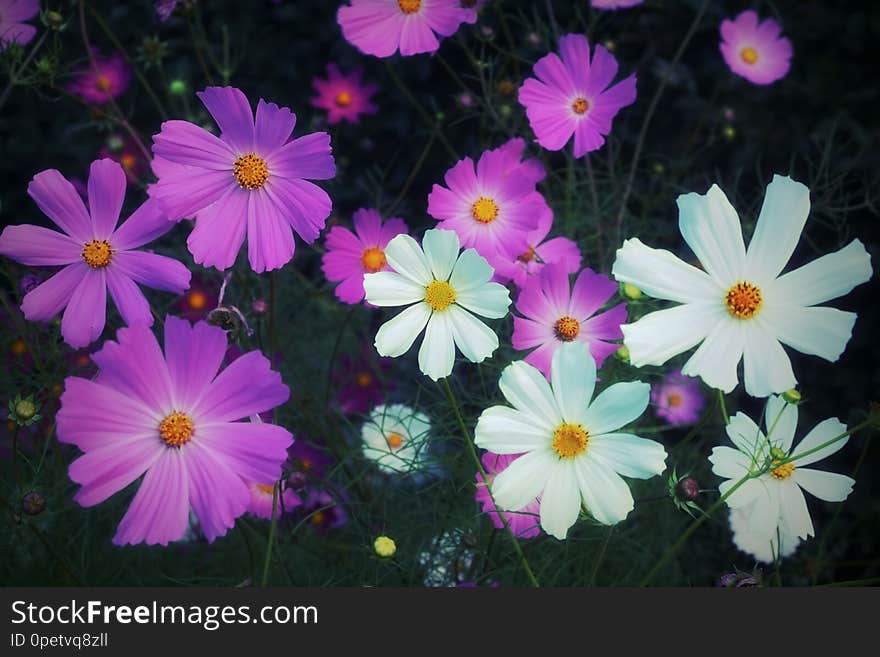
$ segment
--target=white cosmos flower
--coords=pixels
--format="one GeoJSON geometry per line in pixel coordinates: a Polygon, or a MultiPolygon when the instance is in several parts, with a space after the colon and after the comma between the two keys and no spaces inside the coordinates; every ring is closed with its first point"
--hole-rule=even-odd
{"type": "Polygon", "coordinates": [[[781,342],[801,352],[836,361],[849,341],[856,314],[816,305],[843,295],[872,275],[869,255],[859,240],[781,276],[798,242],[810,209],[809,188],[787,177],[775,175],[768,188],[749,247],[745,249],[738,215],[720,188],[714,184],[705,195],[690,193],[678,197],[680,231],[705,271],[685,263],[668,251],[650,248],[637,239],[626,240],[618,253],[612,272],[619,281],[634,284],[649,295],[683,304],[648,314],[634,323],[621,326],[633,366],[661,365],[674,356],[700,345],[682,369],[684,375],[699,376],[709,385],[730,393],[738,384],[737,366],[743,358],[746,392],[759,398],[795,387],[796,380],[781,342]]]}
{"type": "Polygon", "coordinates": [[[648,406],[650,384],[639,382],[617,383],[607,388],[592,401],[596,378],[596,366],[587,346],[578,342],[569,342],[558,348],[551,362],[551,383],[535,368],[523,361],[514,362],[503,370],[499,383],[503,396],[515,407],[493,406],[482,413],[475,429],[475,441],[478,446],[498,454],[523,454],[493,479],[491,490],[498,507],[516,512],[540,496],[540,525],[549,534],[563,540],[583,506],[602,524],[615,524],[625,518],[635,505],[629,488],[620,475],[645,479],[661,473],[665,468],[666,453],[661,443],[615,431],[638,418],[648,406]]]}
{"type": "Polygon", "coordinates": [[[395,357],[407,352],[420,332],[426,327],[418,358],[421,371],[435,381],[450,374],[454,364],[456,346],[468,360],[477,363],[491,355],[499,345],[497,334],[471,313],[490,318],[502,318],[507,314],[510,303],[509,292],[504,286],[490,281],[495,271],[474,249],[468,249],[459,254],[460,244],[458,236],[452,231],[434,229],[424,232],[423,249],[410,235],[400,234],[393,238],[385,248],[386,261],[395,270],[364,274],[364,285],[367,301],[376,306],[410,306],[405,310],[381,326],[374,340],[379,355],[395,357]]]}
{"type": "Polygon", "coordinates": [[[362,450],[365,457],[375,462],[382,471],[393,473],[402,473],[420,469],[426,460],[427,439],[431,426],[429,417],[402,404],[376,406],[362,428],[362,450]]]}
{"type": "Polygon", "coordinates": [[[797,405],[786,403],[779,395],[768,398],[765,413],[766,435],[746,414],[740,413],[730,419],[726,432],[736,448],[722,446],[714,448],[709,458],[715,474],[727,480],[718,488],[723,495],[749,472],[760,469],[767,461],[776,462],[791,458],[797,459],[745,482],[726,501],[731,510],[731,521],[736,545],[763,561],[772,561],[774,556],[785,556],[793,552],[800,540],[815,534],[802,489],[823,500],[837,502],[845,500],[855,483],[852,478],[843,475],[802,467],[816,462],[838,451],[848,442],[846,437],[811,454],[798,458],[798,454],[802,454],[846,432],[846,426],[836,418],[826,419],[811,430],[796,447],[792,448],[798,417],[797,405]]]}

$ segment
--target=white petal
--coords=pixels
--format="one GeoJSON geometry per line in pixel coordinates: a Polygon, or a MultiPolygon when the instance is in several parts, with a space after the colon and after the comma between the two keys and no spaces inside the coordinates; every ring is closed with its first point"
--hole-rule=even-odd
{"type": "Polygon", "coordinates": [[[777,557],[784,557],[794,553],[800,542],[797,537],[785,534],[780,530],[778,534],[774,531],[771,537],[757,536],[748,528],[748,521],[754,505],[745,507],[731,510],[730,521],[734,541],[739,549],[750,554],[760,561],[771,563],[777,557]]]}
{"type": "Polygon", "coordinates": [[[724,317],[727,313],[720,304],[714,305],[703,305],[687,304],[649,313],[632,324],[623,324],[621,328],[624,336],[624,342],[630,353],[630,361],[635,368],[647,365],[662,365],[671,358],[692,348],[701,342],[724,317]]]}
{"type": "Polygon", "coordinates": [[[771,284],[768,289],[769,298],[775,303],[779,303],[799,306],[812,306],[845,295],[856,286],[869,280],[872,275],[870,256],[861,241],[856,239],[840,250],[823,256],[801,267],[783,275],[771,284]]]}
{"type": "Polygon", "coordinates": [[[611,469],[623,476],[644,479],[661,474],[665,469],[665,462],[667,455],[663,445],[655,441],[624,433],[610,433],[590,438],[588,449],[591,455],[601,460],[611,469]]]}
{"type": "Polygon", "coordinates": [[[506,287],[500,284],[492,282],[469,288],[463,291],[456,289],[456,303],[481,316],[497,319],[506,316],[511,302],[509,291],[506,287]]]}
{"type": "Polygon", "coordinates": [[[384,271],[375,273],[364,274],[364,287],[367,301],[375,306],[394,306],[407,305],[424,300],[426,292],[425,287],[395,272],[384,271]]]}
{"type": "Polygon", "coordinates": [[[431,310],[427,303],[421,302],[410,307],[382,325],[376,334],[375,345],[378,353],[383,356],[397,357],[407,352],[412,345],[419,333],[423,330],[431,315],[431,310]]]}
{"type": "Polygon", "coordinates": [[[852,478],[841,474],[822,471],[806,468],[796,468],[791,476],[795,482],[808,492],[820,499],[830,502],[843,502],[851,492],[855,482],[852,478]]]}
{"type": "Polygon", "coordinates": [[[682,368],[682,373],[687,376],[699,376],[708,385],[729,394],[738,384],[737,371],[747,337],[746,328],[741,320],[734,319],[725,312],[704,341],[682,368]]]}
{"type": "Polygon", "coordinates": [[[568,529],[574,524],[577,519],[581,505],[581,497],[577,482],[575,470],[575,464],[569,461],[559,461],[551,472],[541,497],[540,510],[541,527],[549,534],[561,540],[565,540],[568,529]]]}
{"type": "Polygon", "coordinates": [[[795,481],[788,480],[781,483],[779,487],[780,499],[780,508],[782,520],[782,528],[785,533],[792,534],[804,539],[814,534],[813,526],[803,493],[795,481]]]}
{"type": "Polygon", "coordinates": [[[713,465],[712,469],[713,473],[720,477],[736,481],[747,475],[753,462],[749,456],[741,451],[725,446],[718,446],[713,448],[712,452],[708,458],[713,465]]]}
{"type": "MultiPolygon", "coordinates": [[[[795,458],[802,454],[844,434],[847,430],[846,426],[836,418],[829,418],[819,423],[804,437],[792,452],[791,457],[795,458]]],[[[793,462],[796,468],[817,462],[839,451],[849,441],[849,436],[843,436],[842,438],[811,454],[798,458],[793,462]]]]}
{"type": "MultiPolygon", "coordinates": [[[[731,508],[739,508],[751,504],[760,497],[764,493],[763,486],[759,481],[753,480],[749,480],[744,483],[725,499],[725,503],[731,508]]],[[[722,496],[727,495],[730,489],[738,483],[742,476],[723,482],[719,485],[719,491],[722,496]]]]}
{"type": "Polygon", "coordinates": [[[455,343],[467,359],[477,364],[490,356],[497,349],[499,344],[497,334],[484,323],[462,308],[452,304],[446,311],[451,324],[452,333],[455,343]]]}
{"type": "Polygon", "coordinates": [[[413,238],[406,234],[399,234],[389,241],[385,249],[385,254],[389,265],[397,272],[422,286],[426,286],[433,280],[427,258],[419,245],[413,238]]]}
{"type": "Polygon", "coordinates": [[[643,414],[649,402],[650,396],[650,385],[642,382],[620,382],[612,385],[599,394],[589,407],[584,420],[585,428],[594,436],[610,432],[625,426],[643,414]]]}
{"type": "Polygon", "coordinates": [[[562,416],[553,396],[550,385],[541,373],[537,369],[523,361],[515,361],[505,368],[499,380],[499,386],[504,396],[513,406],[535,418],[537,423],[548,427],[553,432],[562,422],[562,416]]]}
{"type": "Polygon", "coordinates": [[[762,318],[779,341],[803,353],[818,356],[832,362],[837,360],[849,341],[857,314],[827,307],[810,307],[776,306],[762,311],[762,318]]]}
{"type": "Polygon", "coordinates": [[[629,488],[619,475],[588,456],[576,459],[576,471],[581,495],[588,510],[597,521],[608,525],[615,524],[625,519],[628,514],[634,507],[634,502],[629,488]]]}
{"type": "Polygon", "coordinates": [[[451,322],[447,312],[434,312],[429,319],[423,340],[418,355],[418,360],[421,371],[434,381],[449,375],[453,370],[455,358],[455,345],[452,332],[451,322]]]}
{"type": "Polygon", "coordinates": [[[752,462],[761,463],[767,457],[769,450],[766,437],[754,421],[743,412],[739,412],[731,418],[725,428],[727,435],[740,452],[747,456],[752,462]]]}
{"type": "Polygon", "coordinates": [[[763,203],[746,256],[746,268],[750,281],[760,285],[773,281],[783,269],[790,258],[799,240],[810,209],[809,189],[804,185],[786,176],[774,175],[773,179],[766,189],[763,203]]]}
{"type": "Polygon", "coordinates": [[[751,511],[746,520],[746,525],[755,537],[764,537],[768,542],[771,538],[775,538],[780,516],[780,503],[778,482],[768,475],[764,475],[754,480],[759,486],[761,491],[754,503],[748,507],[751,511]]]}
{"type": "Polygon", "coordinates": [[[452,231],[439,229],[432,229],[425,232],[422,242],[422,245],[434,278],[441,281],[445,281],[449,279],[459,253],[460,245],[459,239],[456,233],[452,231]]]}
{"type": "Polygon", "coordinates": [[[706,271],[725,290],[730,286],[742,279],[745,269],[745,251],[739,217],[724,193],[718,186],[713,184],[705,195],[694,193],[685,194],[678,197],[677,202],[679,209],[679,225],[682,235],[706,271]]]}
{"type": "Polygon", "coordinates": [[[497,454],[518,454],[551,446],[553,429],[537,424],[532,416],[505,406],[493,406],[483,411],[478,419],[475,430],[475,442],[477,446],[497,454]]]}
{"type": "Polygon", "coordinates": [[[798,412],[796,404],[789,404],[780,396],[775,395],[768,398],[765,413],[765,425],[767,432],[767,436],[771,443],[787,453],[792,444],[798,421],[798,412]]]}
{"type": "Polygon", "coordinates": [[[626,239],[623,245],[617,252],[616,259],[612,268],[612,275],[619,281],[633,284],[651,297],[685,303],[689,303],[722,298],[725,291],[704,272],[686,263],[667,250],[657,249],[646,246],[637,238],[626,239]]]}
{"type": "Polygon", "coordinates": [[[568,342],[557,348],[552,358],[551,369],[551,378],[553,393],[564,420],[569,423],[582,424],[585,420],[587,409],[594,390],[596,375],[596,364],[586,345],[579,342],[568,342]]]}
{"type": "Polygon", "coordinates": [[[781,393],[796,386],[797,382],[792,370],[790,359],[779,342],[759,318],[747,320],[751,324],[746,334],[743,357],[744,363],[744,380],[746,392],[751,396],[762,398],[774,393],[781,393]]]}
{"type": "Polygon", "coordinates": [[[454,266],[449,282],[457,293],[463,291],[482,286],[490,280],[494,274],[494,270],[483,256],[479,255],[475,249],[470,248],[463,251],[454,266]]]}
{"type": "Polygon", "coordinates": [[[497,505],[502,509],[514,511],[520,510],[542,494],[548,479],[558,461],[558,457],[548,448],[527,453],[511,462],[507,468],[496,476],[492,482],[490,489],[497,505]]]}

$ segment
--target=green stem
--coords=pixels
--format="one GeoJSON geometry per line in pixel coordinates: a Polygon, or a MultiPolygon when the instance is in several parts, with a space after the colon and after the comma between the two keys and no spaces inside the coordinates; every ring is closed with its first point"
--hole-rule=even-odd
{"type": "MultiPolygon", "coordinates": [[[[452,406],[469,452],[478,470],[482,476],[493,505],[498,508],[493,496],[486,472],[478,456],[473,442],[448,381],[445,376],[442,380],[447,398],[452,406]]],[[[524,570],[532,586],[536,588],[540,586],[526,558],[518,541],[509,524],[505,513],[497,513],[501,520],[510,538],[524,570]]]]}
{"type": "Polygon", "coordinates": [[[273,487],[272,517],[270,527],[266,551],[261,582],[261,587],[266,587],[267,585],[273,545],[277,522],[277,505],[279,494],[279,482],[276,481],[273,487]]]}
{"type": "Polygon", "coordinates": [[[726,406],[724,392],[717,388],[717,393],[719,405],[722,415],[722,419],[725,426],[729,425],[729,418],[726,406]]]}

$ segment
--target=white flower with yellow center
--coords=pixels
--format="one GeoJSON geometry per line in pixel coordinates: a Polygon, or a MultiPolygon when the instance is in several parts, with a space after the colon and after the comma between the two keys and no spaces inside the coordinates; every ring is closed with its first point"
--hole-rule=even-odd
{"type": "Polygon", "coordinates": [[[420,469],[427,459],[427,440],[431,426],[429,417],[402,404],[376,406],[362,428],[362,450],[365,457],[375,462],[382,471],[393,473],[404,473],[420,469]]]}
{"type": "Polygon", "coordinates": [[[666,455],[663,446],[657,442],[617,431],[640,416],[648,406],[650,384],[639,382],[617,383],[607,388],[592,401],[596,378],[596,366],[587,346],[578,341],[560,345],[552,358],[550,384],[536,368],[522,361],[514,362],[503,370],[499,383],[503,395],[513,407],[493,406],[482,413],[475,429],[475,441],[478,446],[497,454],[523,454],[494,478],[491,488],[496,504],[504,510],[518,511],[537,498],[541,498],[540,517],[542,529],[557,538],[564,539],[568,530],[575,522],[582,506],[599,522],[610,525],[622,521],[633,508],[634,502],[628,486],[620,476],[646,479],[664,472],[666,455]]]}
{"type": "Polygon", "coordinates": [[[469,361],[477,363],[491,355],[499,345],[497,334],[471,313],[490,318],[502,318],[507,314],[510,303],[509,292],[504,286],[490,281],[495,271],[474,249],[467,249],[459,255],[460,245],[458,236],[452,231],[435,229],[426,231],[421,248],[413,238],[405,234],[396,235],[385,247],[387,263],[395,270],[364,274],[366,301],[376,306],[410,306],[405,310],[381,326],[375,338],[375,345],[380,356],[398,357],[408,351],[419,334],[425,329],[425,336],[420,347],[418,359],[421,371],[435,381],[450,374],[454,364],[456,346],[469,361]]]}
{"type": "Polygon", "coordinates": [[[715,474],[727,480],[718,487],[723,496],[740,480],[749,473],[759,471],[770,459],[769,471],[747,481],[734,491],[726,501],[731,510],[731,525],[737,546],[762,561],[768,562],[793,552],[800,540],[815,534],[802,489],[825,501],[840,502],[847,498],[855,482],[848,476],[803,467],[825,458],[841,449],[848,441],[845,437],[802,457],[798,456],[823,445],[846,432],[847,428],[836,418],[826,419],[811,430],[796,447],[792,448],[798,417],[797,405],[786,403],[779,395],[768,398],[765,413],[766,435],[746,414],[740,413],[730,419],[726,429],[728,436],[736,448],[722,446],[714,448],[709,458],[715,474]]]}
{"type": "Polygon", "coordinates": [[[702,271],[664,250],[649,248],[637,239],[626,240],[618,253],[612,272],[619,281],[632,284],[653,297],[683,304],[647,314],[634,323],[621,326],[633,366],[661,365],[674,356],[700,345],[682,369],[684,375],[701,377],[708,385],[730,393],[738,384],[738,363],[743,360],[746,392],[760,398],[795,387],[796,380],[782,343],[802,352],[836,362],[849,340],[856,314],[816,305],[843,295],[870,278],[872,271],[869,255],[859,240],[781,276],[798,242],[810,208],[809,189],[802,184],[776,174],[768,187],[749,247],[745,248],[738,215],[721,189],[714,184],[705,195],[690,193],[678,197],[680,231],[702,266],[702,271]]]}

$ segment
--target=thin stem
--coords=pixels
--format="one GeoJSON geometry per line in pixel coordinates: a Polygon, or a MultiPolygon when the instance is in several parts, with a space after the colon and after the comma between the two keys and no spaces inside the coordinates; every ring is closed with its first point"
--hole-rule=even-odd
{"type": "Polygon", "coordinates": [[[277,522],[277,505],[279,494],[279,482],[276,481],[273,487],[272,520],[271,521],[266,551],[261,582],[261,587],[266,587],[268,579],[269,570],[277,522]]]}
{"type": "MultiPolygon", "coordinates": [[[[470,454],[486,485],[486,489],[494,506],[498,508],[493,496],[486,472],[478,456],[469,431],[466,426],[452,390],[446,377],[442,379],[447,398],[452,406],[470,454]]],[[[509,524],[505,513],[498,512],[498,516],[501,520],[511,540],[525,572],[532,586],[536,588],[540,586],[526,558],[518,541],[509,524]]]]}
{"type": "Polygon", "coordinates": [[[614,530],[614,525],[609,526],[599,554],[594,564],[589,582],[589,586],[594,586],[599,568],[603,560],[612,535],[614,530]]]}
{"type": "Polygon", "coordinates": [[[729,425],[729,418],[726,406],[725,397],[723,391],[719,389],[717,389],[718,402],[722,416],[722,419],[725,426],[729,425]]]}
{"type": "Polygon", "coordinates": [[[0,107],[2,107],[10,94],[12,89],[18,81],[17,77],[30,63],[38,51],[45,41],[48,35],[48,31],[45,31],[36,42],[28,55],[19,67],[17,71],[10,71],[9,81],[0,96],[0,107]]]}

